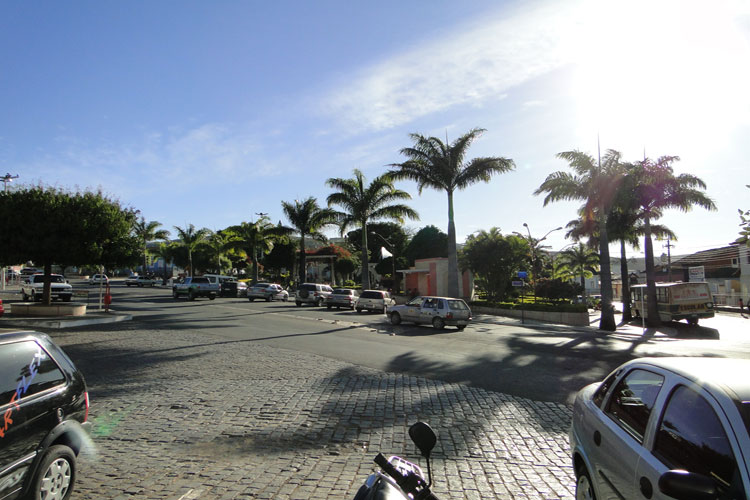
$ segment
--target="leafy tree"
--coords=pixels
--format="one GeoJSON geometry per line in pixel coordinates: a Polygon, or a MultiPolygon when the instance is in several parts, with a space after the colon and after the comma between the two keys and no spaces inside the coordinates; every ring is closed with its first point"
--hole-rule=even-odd
{"type": "Polygon", "coordinates": [[[560,263],[568,269],[573,274],[580,277],[580,284],[585,296],[585,278],[590,277],[598,270],[600,261],[599,256],[596,251],[584,244],[579,242],[577,246],[564,250],[558,256],[560,263]]]}
{"type": "Polygon", "coordinates": [[[606,222],[616,192],[622,180],[622,167],[620,161],[621,153],[609,149],[598,162],[591,156],[578,151],[559,152],[558,157],[568,162],[574,174],[561,171],[551,173],[533,194],[538,195],[547,192],[544,202],[544,206],[551,202],[565,200],[581,200],[585,202],[582,212],[584,224],[599,224],[599,246],[600,250],[602,311],[599,328],[606,331],[616,331],[616,326],[612,301],[613,297],[609,256],[609,241],[606,222]]]}
{"type": "Polygon", "coordinates": [[[268,269],[275,270],[277,274],[280,274],[283,268],[293,270],[297,252],[297,243],[291,240],[287,237],[277,239],[272,249],[264,258],[264,263],[268,269]]]}
{"type": "Polygon", "coordinates": [[[299,256],[299,284],[305,282],[306,274],[306,237],[310,237],[318,241],[326,241],[327,237],[320,231],[325,227],[334,224],[336,220],[336,212],[328,208],[320,208],[315,197],[309,197],[302,201],[295,200],[294,203],[282,202],[282,208],[287,218],[290,222],[293,228],[300,237],[299,243],[300,247],[299,256]]]}
{"type": "Polygon", "coordinates": [[[420,229],[412,238],[409,242],[404,252],[405,255],[409,261],[409,265],[414,264],[415,260],[420,259],[440,257],[448,257],[448,236],[435,226],[429,225],[420,229]]]}
{"type": "Polygon", "coordinates": [[[506,298],[512,289],[511,281],[526,260],[527,254],[527,246],[523,239],[513,235],[503,236],[499,228],[493,227],[488,231],[482,230],[469,236],[461,253],[461,265],[463,269],[470,269],[474,274],[477,285],[487,293],[490,300],[500,300],[506,298]]]}
{"type": "Polygon", "coordinates": [[[710,210],[716,210],[715,203],[703,192],[707,185],[699,178],[689,174],[674,175],[672,163],[680,159],[676,156],[662,156],[655,161],[647,158],[628,167],[627,188],[632,191],[638,208],[637,216],[644,221],[644,244],[646,260],[647,290],[647,324],[652,327],[660,326],[661,322],[658,313],[656,293],[651,221],[659,218],[665,209],[676,209],[686,212],[697,206],[710,210]]]}
{"type": "Polygon", "coordinates": [[[234,236],[231,232],[221,230],[210,233],[204,244],[210,252],[210,267],[218,274],[222,274],[223,270],[227,268],[232,263],[225,256],[227,252],[232,246],[234,242],[234,236]]]}
{"type": "Polygon", "coordinates": [[[151,221],[147,222],[143,216],[140,219],[136,221],[133,231],[135,235],[141,243],[141,248],[143,256],[143,273],[146,274],[147,270],[147,246],[148,242],[156,240],[167,240],[169,237],[169,231],[162,229],[158,229],[161,225],[161,223],[157,221],[151,221]]]}
{"type": "Polygon", "coordinates": [[[39,187],[15,190],[0,194],[0,262],[10,263],[32,261],[43,268],[45,277],[43,300],[46,305],[51,301],[50,277],[53,264],[73,262],[104,266],[108,268],[132,265],[139,259],[139,242],[131,233],[136,220],[136,210],[121,207],[119,203],[99,193],[87,192],[71,193],[60,189],[39,187]]]}
{"type": "Polygon", "coordinates": [[[412,198],[407,192],[395,188],[391,177],[387,174],[376,177],[368,186],[362,172],[357,169],[353,170],[354,177],[349,179],[339,178],[329,178],[326,183],[329,187],[338,190],[327,197],[328,207],[336,205],[344,209],[336,213],[342,237],[348,228],[354,226],[362,229],[361,257],[362,265],[362,289],[370,289],[367,225],[369,221],[387,219],[394,220],[403,224],[405,218],[418,219],[418,213],[407,205],[395,202],[412,198]]]}
{"type": "Polygon", "coordinates": [[[276,241],[292,233],[293,229],[278,225],[274,225],[266,216],[262,216],[256,221],[251,223],[243,222],[239,225],[233,226],[227,229],[236,237],[228,244],[237,248],[242,248],[247,254],[253,264],[253,278],[254,282],[258,282],[259,276],[258,253],[265,255],[272,250],[276,241]]]}
{"type": "Polygon", "coordinates": [[[389,173],[396,179],[407,179],[417,182],[419,194],[426,187],[447,192],[448,198],[448,296],[457,297],[459,292],[459,280],[453,198],[455,191],[464,189],[473,184],[480,182],[489,182],[493,174],[503,173],[515,169],[514,162],[510,159],[499,157],[476,158],[465,161],[468,148],[474,140],[483,133],[485,129],[475,128],[460,137],[450,144],[444,143],[437,137],[426,137],[419,134],[409,134],[415,146],[401,149],[399,153],[408,158],[407,162],[391,164],[395,169],[389,173]]]}
{"type": "Polygon", "coordinates": [[[177,232],[178,236],[178,243],[182,245],[187,250],[188,258],[188,262],[189,276],[193,276],[193,254],[200,245],[204,244],[211,233],[210,229],[204,228],[196,230],[193,224],[190,224],[184,228],[174,226],[174,228],[177,232]]]}

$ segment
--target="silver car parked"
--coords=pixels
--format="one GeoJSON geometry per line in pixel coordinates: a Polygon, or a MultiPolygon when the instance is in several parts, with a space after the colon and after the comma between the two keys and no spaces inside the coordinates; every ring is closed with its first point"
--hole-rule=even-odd
{"type": "Polygon", "coordinates": [[[680,358],[641,358],[623,364],[602,382],[586,386],[576,396],[570,433],[570,446],[575,474],[577,499],[615,498],[664,500],[671,499],[750,499],[750,434],[750,360],[739,359],[684,357],[680,358]]]}
{"type": "Polygon", "coordinates": [[[462,299],[446,297],[424,296],[419,296],[412,299],[405,304],[393,306],[388,310],[388,315],[392,324],[397,325],[403,322],[410,322],[418,324],[430,324],[436,329],[442,329],[446,326],[455,326],[461,331],[471,322],[471,311],[468,305],[462,299]]]}

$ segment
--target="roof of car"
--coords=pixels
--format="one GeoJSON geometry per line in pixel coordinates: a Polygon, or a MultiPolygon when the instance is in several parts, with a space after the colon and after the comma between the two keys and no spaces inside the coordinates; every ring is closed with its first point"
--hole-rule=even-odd
{"type": "Polygon", "coordinates": [[[682,357],[664,357],[662,358],[641,358],[630,362],[635,363],[649,364],[667,369],[701,385],[719,387],[733,397],[737,398],[741,401],[750,401],[750,359],[728,358],[682,357]]]}

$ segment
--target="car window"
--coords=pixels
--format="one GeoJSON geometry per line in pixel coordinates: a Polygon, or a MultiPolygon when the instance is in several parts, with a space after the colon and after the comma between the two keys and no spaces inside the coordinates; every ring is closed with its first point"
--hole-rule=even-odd
{"type": "Polygon", "coordinates": [[[423,299],[422,297],[415,297],[407,302],[407,305],[414,306],[421,306],[423,299]]]}
{"type": "Polygon", "coordinates": [[[333,291],[333,289],[329,286],[324,286],[323,289],[325,292],[329,292],[329,293],[333,291]]]}
{"type": "Polygon", "coordinates": [[[619,371],[615,371],[606,378],[599,386],[593,395],[592,399],[594,403],[597,407],[601,408],[603,402],[612,386],[612,385],[619,374],[619,371]]]}
{"type": "Polygon", "coordinates": [[[718,498],[745,498],[737,465],[728,439],[720,420],[707,400],[697,392],[685,386],[679,386],[672,393],[666,406],[656,438],[653,454],[672,469],[683,469],[713,478],[720,493],[718,498]]]}
{"type": "Polygon", "coordinates": [[[64,383],[65,377],[57,365],[37,342],[29,340],[0,345],[0,406],[43,391],[64,383]]]}
{"type": "Polygon", "coordinates": [[[453,310],[466,310],[469,308],[468,307],[464,301],[460,300],[448,300],[447,303],[450,309],[453,310]]]}
{"type": "Polygon", "coordinates": [[[646,427],[653,408],[654,403],[665,378],[661,375],[641,369],[633,369],[616,386],[608,404],[606,412],[610,417],[640,442],[642,442],[646,427]]]}
{"type": "Polygon", "coordinates": [[[425,308],[436,308],[437,306],[437,299],[425,299],[423,306],[425,308]]]}

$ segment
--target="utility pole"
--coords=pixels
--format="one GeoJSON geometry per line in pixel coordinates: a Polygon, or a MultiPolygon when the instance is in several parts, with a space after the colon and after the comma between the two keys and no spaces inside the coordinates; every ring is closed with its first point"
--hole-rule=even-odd
{"type": "Polygon", "coordinates": [[[8,183],[12,182],[15,179],[19,178],[19,175],[12,176],[10,173],[6,173],[0,180],[4,183],[4,192],[8,192],[8,183]]]}
{"type": "Polygon", "coordinates": [[[671,261],[671,249],[674,245],[671,244],[671,240],[669,234],[667,237],[667,241],[666,245],[662,245],[667,248],[668,264],[668,278],[669,282],[672,282],[671,261]]]}

